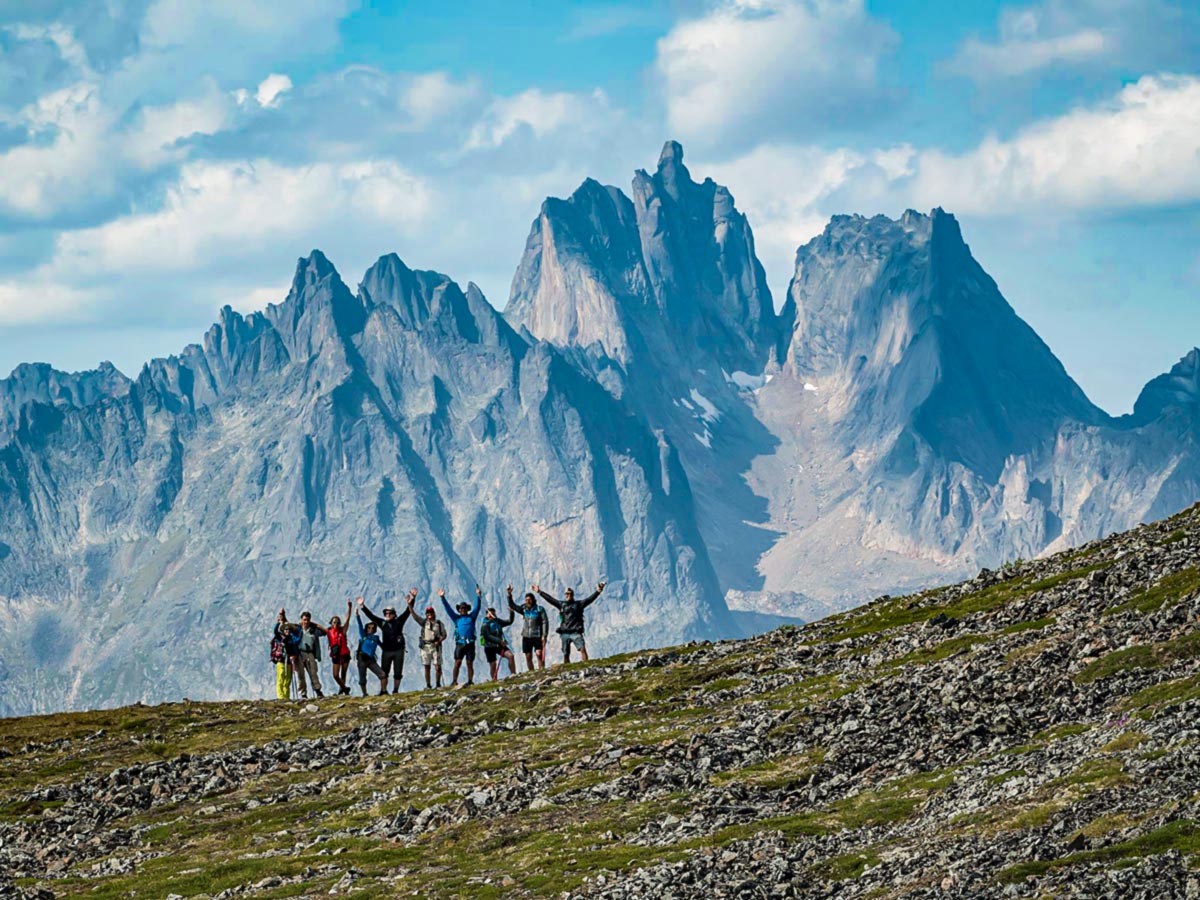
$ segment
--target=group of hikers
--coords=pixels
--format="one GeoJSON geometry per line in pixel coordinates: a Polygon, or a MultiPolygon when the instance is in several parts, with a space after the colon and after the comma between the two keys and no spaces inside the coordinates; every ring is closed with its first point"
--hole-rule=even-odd
{"type": "MultiPolygon", "coordinates": [[[[366,696],[368,672],[379,679],[379,695],[388,694],[389,672],[394,693],[400,690],[406,646],[404,624],[410,619],[416,624],[426,688],[443,687],[443,645],[449,633],[432,604],[420,616],[415,607],[418,594],[414,587],[405,597],[406,607],[399,615],[393,606],[384,607],[380,616],[370,610],[362,597],[347,603],[345,617],[332,616],[327,628],[315,623],[309,611],[302,612],[297,623],[289,622],[285,609],[279,609],[271,643],[271,659],[276,667],[276,691],[278,699],[291,699],[297,689],[299,698],[308,698],[310,682],[316,697],[324,697],[319,671],[322,655],[322,638],[327,642],[338,695],[351,694],[348,679],[351,661],[356,663],[359,688],[366,696]],[[351,653],[349,628],[352,611],[357,623],[358,641],[355,651],[351,653]]],[[[486,607],[483,624],[477,628],[477,621],[483,602],[483,590],[477,585],[474,605],[461,602],[452,607],[441,589],[438,595],[452,626],[454,646],[451,686],[457,686],[462,665],[466,667],[466,687],[474,683],[476,644],[482,645],[492,681],[499,679],[501,662],[506,661],[513,676],[518,668],[504,629],[522,616],[521,648],[528,670],[545,667],[546,646],[549,634],[549,617],[537,597],[558,610],[563,663],[571,662],[571,646],[578,648],[582,660],[589,659],[584,634],[584,610],[599,598],[606,585],[602,581],[591,595],[579,601],[570,587],[561,601],[534,585],[519,605],[514,602],[512,585],[507,586],[508,618],[501,618],[495,607],[486,607]]]]}

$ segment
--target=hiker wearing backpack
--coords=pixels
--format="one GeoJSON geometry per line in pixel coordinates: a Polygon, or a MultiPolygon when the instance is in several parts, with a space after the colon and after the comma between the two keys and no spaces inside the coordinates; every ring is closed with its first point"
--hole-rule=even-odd
{"type": "Polygon", "coordinates": [[[364,627],[361,616],[357,613],[355,614],[359,635],[359,641],[356,656],[359,683],[363,696],[367,696],[366,683],[366,675],[369,670],[378,677],[380,681],[379,695],[387,695],[387,676],[375,658],[380,642],[378,627],[374,622],[370,622],[364,627]]]}
{"type": "MultiPolygon", "coordinates": [[[[381,664],[385,677],[391,671],[393,682],[393,693],[399,693],[403,669],[405,646],[403,627],[410,615],[410,610],[406,608],[404,612],[398,616],[394,607],[388,606],[384,608],[382,618],[374,614],[365,605],[364,599],[360,597],[357,602],[363,613],[379,628],[381,648],[381,664]]],[[[415,598],[415,589],[409,594],[415,598]]]]}
{"type": "Polygon", "coordinates": [[[311,614],[307,610],[300,616],[300,630],[297,647],[296,671],[301,699],[306,699],[308,695],[308,687],[306,679],[311,681],[316,697],[320,698],[324,696],[319,677],[319,663],[321,659],[321,645],[320,638],[327,635],[327,629],[312,622],[311,614]]]}
{"type": "Polygon", "coordinates": [[[291,681],[294,669],[293,662],[297,652],[298,626],[287,621],[285,609],[281,608],[278,613],[277,621],[274,627],[270,650],[270,659],[275,664],[277,677],[276,683],[277,699],[288,700],[290,696],[291,681]]]}
{"type": "Polygon", "coordinates": [[[516,675],[515,659],[509,647],[504,628],[512,624],[515,616],[511,613],[507,619],[500,619],[495,609],[489,606],[485,613],[485,620],[480,629],[480,642],[484,648],[485,657],[489,665],[491,680],[497,682],[501,658],[508,661],[511,675],[516,675]]]}
{"type": "Polygon", "coordinates": [[[565,599],[561,602],[539,588],[536,584],[532,586],[532,590],[548,603],[560,611],[560,625],[557,630],[560,636],[564,663],[570,663],[570,649],[573,643],[579,650],[582,661],[588,661],[588,655],[584,638],[584,610],[599,598],[605,587],[605,582],[600,582],[596,591],[584,600],[577,601],[572,588],[566,588],[565,599]]]}
{"type": "Polygon", "coordinates": [[[431,688],[431,667],[436,670],[436,686],[440,688],[442,684],[442,645],[447,635],[445,626],[436,616],[434,606],[426,607],[423,618],[418,619],[414,606],[416,595],[414,590],[408,597],[409,614],[419,624],[419,646],[427,689],[431,688]]]}
{"type": "Polygon", "coordinates": [[[507,601],[509,609],[514,616],[519,613],[522,617],[522,649],[529,671],[534,670],[534,660],[536,656],[538,668],[545,668],[545,648],[549,630],[549,619],[543,607],[536,602],[535,594],[529,592],[525,594],[523,605],[519,608],[514,604],[512,587],[510,584],[507,588],[507,601]]]}
{"type": "Polygon", "coordinates": [[[348,643],[348,627],[352,607],[351,602],[347,600],[347,608],[344,620],[336,616],[331,617],[327,635],[334,679],[338,686],[338,695],[349,695],[351,691],[347,684],[347,675],[351,656],[348,643]]]}
{"type": "Polygon", "coordinates": [[[473,607],[464,602],[460,602],[453,609],[446,599],[444,590],[439,590],[439,596],[448,615],[454,625],[455,639],[454,663],[451,686],[456,686],[461,664],[465,659],[467,671],[467,680],[464,686],[473,685],[476,631],[476,622],[482,602],[482,589],[477,585],[476,590],[477,598],[473,607]]]}

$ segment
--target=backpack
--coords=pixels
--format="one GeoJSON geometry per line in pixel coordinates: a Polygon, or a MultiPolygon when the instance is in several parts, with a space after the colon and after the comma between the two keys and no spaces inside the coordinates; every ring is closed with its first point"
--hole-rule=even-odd
{"type": "Polygon", "coordinates": [[[277,637],[271,639],[270,648],[270,658],[271,662],[275,663],[286,662],[287,656],[284,641],[277,637]]]}

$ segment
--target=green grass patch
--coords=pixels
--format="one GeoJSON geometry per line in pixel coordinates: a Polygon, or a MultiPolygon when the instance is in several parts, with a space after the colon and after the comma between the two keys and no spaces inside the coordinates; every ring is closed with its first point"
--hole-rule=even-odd
{"type": "Polygon", "coordinates": [[[812,871],[819,877],[829,881],[845,881],[859,878],[867,869],[879,865],[882,859],[876,854],[869,851],[850,853],[831,858],[813,867],[812,871]]]}
{"type": "Polygon", "coordinates": [[[865,608],[829,620],[834,627],[821,638],[825,641],[835,641],[859,637],[929,620],[940,614],[959,619],[998,608],[1023,597],[1051,589],[1084,577],[1108,564],[1097,563],[1033,581],[1031,574],[1017,576],[946,603],[927,603],[940,592],[931,592],[877,602],[865,608]]]}
{"type": "Polygon", "coordinates": [[[1118,752],[1135,749],[1148,740],[1148,736],[1142,732],[1136,731],[1127,731],[1106,744],[1101,749],[1102,752],[1118,752]]]}
{"type": "Polygon", "coordinates": [[[1139,837],[1104,848],[1073,853],[1054,860],[1026,862],[1012,866],[1000,872],[996,879],[1002,884],[1015,884],[1060,868],[1093,863],[1114,863],[1142,858],[1174,850],[1188,856],[1200,852],[1200,829],[1193,820],[1178,820],[1139,837]]]}
{"type": "Polygon", "coordinates": [[[1118,605],[1108,608],[1103,614],[1109,615],[1132,611],[1148,614],[1167,606],[1172,606],[1200,592],[1200,566],[1193,566],[1165,576],[1146,591],[1118,605]]]}
{"type": "Polygon", "coordinates": [[[1076,683],[1087,684],[1124,671],[1163,668],[1178,662],[1194,658],[1200,653],[1200,632],[1191,632],[1171,640],[1152,644],[1137,645],[1108,653],[1086,667],[1074,677],[1076,683]]]}

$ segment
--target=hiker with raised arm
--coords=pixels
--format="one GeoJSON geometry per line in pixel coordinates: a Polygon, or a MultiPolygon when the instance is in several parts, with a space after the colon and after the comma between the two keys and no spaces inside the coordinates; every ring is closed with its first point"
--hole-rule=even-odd
{"type": "Polygon", "coordinates": [[[482,602],[482,592],[480,587],[476,584],[476,600],[474,606],[470,606],[465,602],[461,602],[452,608],[446,599],[444,590],[439,590],[439,596],[448,615],[454,625],[455,640],[454,663],[451,686],[456,686],[461,664],[465,659],[467,672],[467,680],[464,686],[469,686],[473,684],[476,632],[476,622],[482,602]]]}
{"type": "Polygon", "coordinates": [[[316,697],[324,697],[319,676],[319,665],[321,658],[321,638],[327,635],[327,629],[312,622],[311,612],[306,611],[301,613],[296,671],[301,699],[306,699],[308,695],[307,681],[311,681],[316,697]]]}
{"type": "Polygon", "coordinates": [[[539,588],[538,584],[532,585],[532,590],[548,603],[560,611],[560,625],[557,630],[560,636],[564,663],[570,663],[570,649],[572,645],[579,648],[581,659],[586,662],[589,658],[584,637],[584,610],[598,599],[605,587],[605,582],[600,582],[596,591],[582,601],[576,600],[574,589],[566,588],[564,600],[560,601],[539,588]]]}
{"type": "Polygon", "coordinates": [[[440,688],[442,684],[442,647],[447,635],[444,624],[436,616],[434,606],[427,606],[423,617],[419,619],[414,608],[416,593],[415,589],[409,593],[408,604],[410,615],[419,625],[419,646],[427,689],[431,689],[431,667],[436,671],[436,686],[440,688]]]}
{"type": "Polygon", "coordinates": [[[509,647],[504,628],[512,624],[515,615],[511,613],[507,619],[500,619],[494,607],[488,607],[485,612],[485,619],[480,629],[481,640],[490,671],[490,677],[493,682],[498,680],[501,658],[508,661],[511,675],[516,675],[515,659],[509,647]]]}
{"type": "MultiPolygon", "coordinates": [[[[367,696],[366,683],[366,675],[369,670],[378,677],[380,682],[379,695],[387,695],[387,676],[376,659],[376,655],[380,642],[377,625],[373,622],[369,622],[364,626],[361,616],[356,610],[355,615],[358,627],[359,641],[356,656],[359,683],[363,696],[367,696]]],[[[363,605],[363,598],[359,597],[358,601],[359,607],[363,605]]]]}
{"type": "Polygon", "coordinates": [[[391,671],[393,684],[392,693],[398,693],[400,689],[405,651],[405,641],[402,627],[410,614],[410,609],[406,608],[398,617],[395,608],[389,605],[382,610],[382,617],[374,615],[360,597],[359,605],[364,615],[379,627],[381,654],[381,667],[386,677],[391,671]]]}
{"type": "Polygon", "coordinates": [[[336,615],[331,617],[327,635],[334,679],[338,686],[338,695],[349,695],[351,691],[347,683],[347,675],[351,657],[348,640],[349,621],[353,604],[348,600],[344,620],[336,615]]]}
{"type": "Polygon", "coordinates": [[[534,659],[536,658],[538,668],[545,669],[545,649],[549,631],[549,618],[544,608],[536,602],[534,593],[526,592],[523,603],[519,608],[514,604],[512,585],[507,588],[507,601],[510,611],[515,615],[519,613],[522,618],[522,650],[529,672],[534,669],[534,659]]]}

